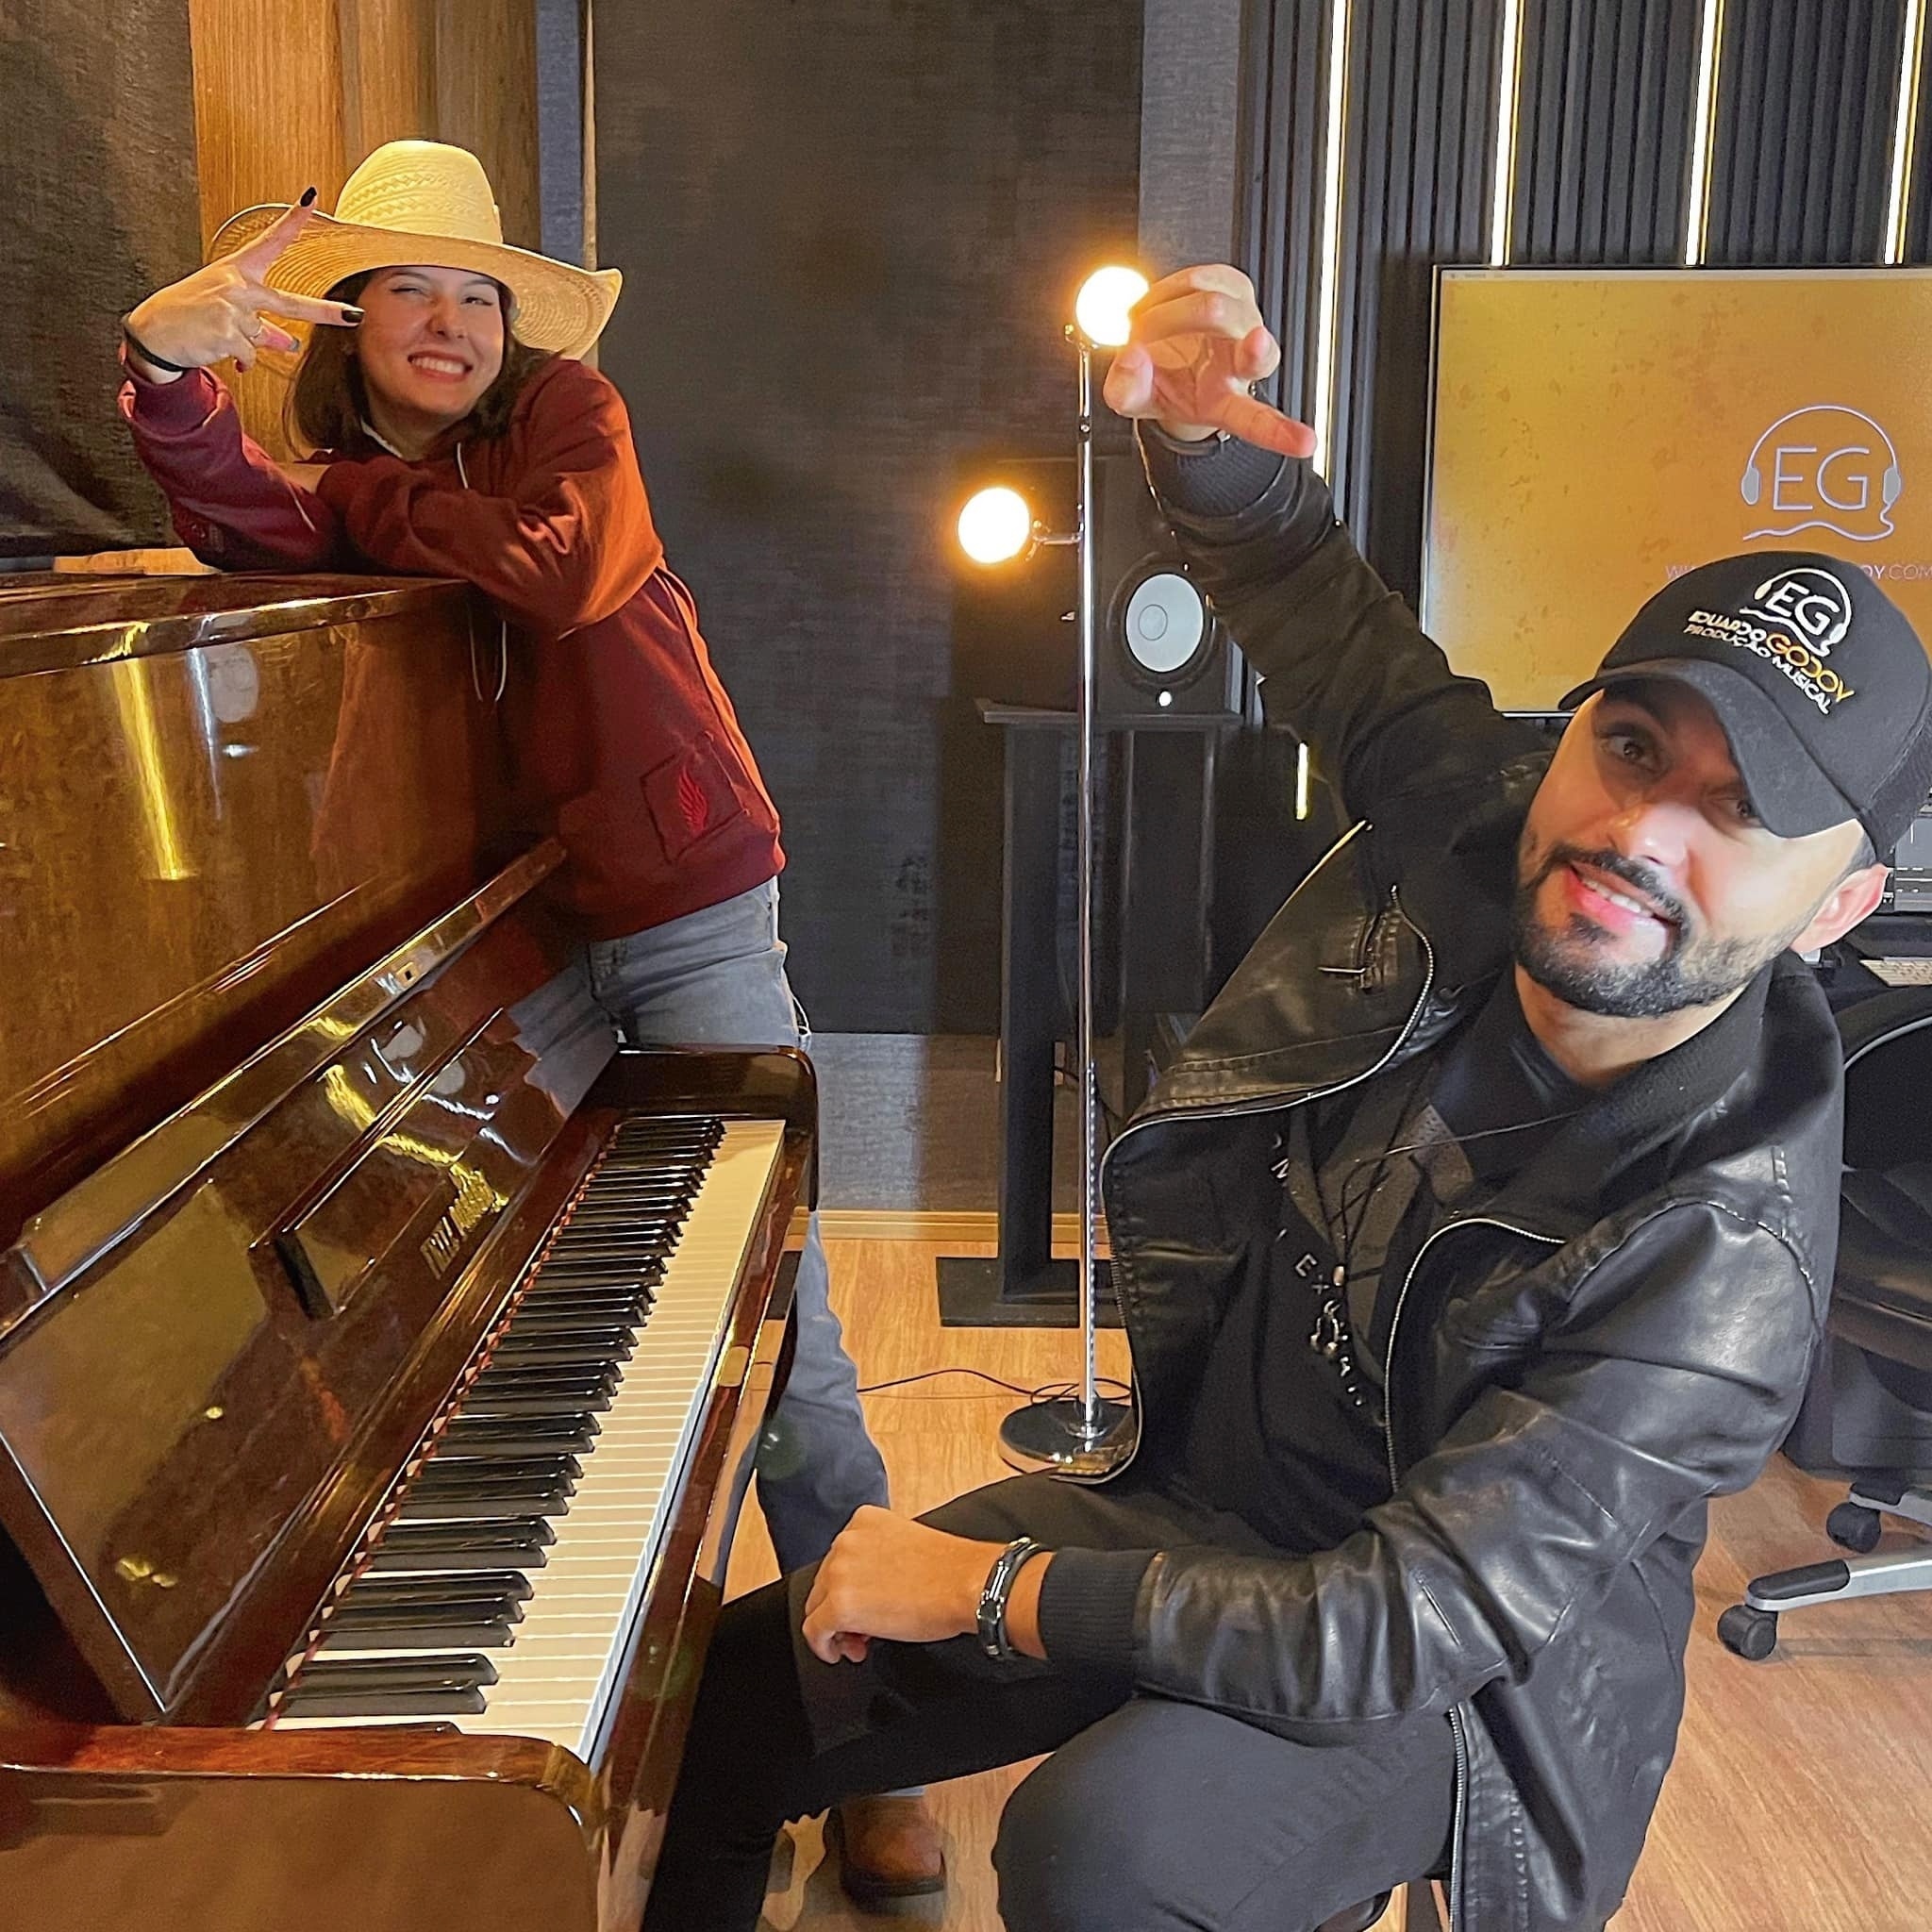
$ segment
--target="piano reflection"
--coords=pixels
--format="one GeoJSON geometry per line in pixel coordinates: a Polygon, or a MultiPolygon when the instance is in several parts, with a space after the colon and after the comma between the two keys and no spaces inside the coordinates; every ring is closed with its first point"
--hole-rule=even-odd
{"type": "Polygon", "coordinates": [[[0,585],[0,1922],[16,1932],[275,1926],[278,1932],[629,1928],[638,1921],[756,1442],[778,1375],[794,1217],[811,1188],[815,1100],[809,1063],[791,1051],[639,1053],[616,1048],[546,897],[561,851],[519,837],[508,807],[489,684],[472,671],[468,591],[428,582],[202,577],[0,585]]]}

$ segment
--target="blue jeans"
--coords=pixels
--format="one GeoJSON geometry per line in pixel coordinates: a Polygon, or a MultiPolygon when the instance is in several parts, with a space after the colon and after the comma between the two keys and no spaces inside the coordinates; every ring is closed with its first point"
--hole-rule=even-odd
{"type": "MultiPolygon", "coordinates": [[[[633,1045],[802,1045],[808,1043],[785,972],[786,948],[778,934],[778,891],[775,879],[735,898],[638,933],[587,946],[587,964],[591,995],[633,1045]]],[[[796,1277],[797,1343],[787,1389],[758,1446],[758,1497],[782,1571],[819,1561],[853,1512],[863,1504],[885,1506],[889,1494],[883,1462],[866,1429],[853,1363],[843,1347],[840,1322],[829,1306],[826,1264],[814,1214],[796,1277]]]]}

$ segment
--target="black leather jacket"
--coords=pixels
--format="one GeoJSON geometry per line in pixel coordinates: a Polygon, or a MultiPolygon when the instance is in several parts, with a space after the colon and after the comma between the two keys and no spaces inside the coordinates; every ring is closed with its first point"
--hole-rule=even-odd
{"type": "MultiPolygon", "coordinates": [[[[1790,1424],[1823,1326],[1837,1236],[1841,1074],[1838,1037],[1811,974],[1789,953],[1696,1039],[1637,1070],[1574,1119],[1482,1214],[1437,1229],[1409,1271],[1390,1343],[1388,1454],[1395,1492],[1343,1546],[1304,1561],[1180,1551],[1155,1558],[1134,1606],[1138,1684],[1319,1741],[1421,1712],[1447,1712],[1457,1734],[1459,1783],[1452,1897],[1457,1932],[1540,1932],[1602,1926],[1624,1896],[1674,1744],[1707,1499],[1752,1482],[1790,1424]]],[[[1493,712],[1484,686],[1458,678],[1357,555],[1307,467],[1284,463],[1243,510],[1190,517],[1174,496],[1214,497],[1175,465],[1217,465],[1224,484],[1252,451],[1221,455],[1149,460],[1197,575],[1264,678],[1270,711],[1293,724],[1359,821],[1277,915],[1105,1163],[1105,1197],[1135,1372],[1141,1459],[1177,1457],[1192,1394],[1241,1254],[1278,1202],[1268,1161],[1280,1110],[1397,1067],[1463,1024],[1507,966],[1515,841],[1548,754],[1536,733],[1493,712]]]]}

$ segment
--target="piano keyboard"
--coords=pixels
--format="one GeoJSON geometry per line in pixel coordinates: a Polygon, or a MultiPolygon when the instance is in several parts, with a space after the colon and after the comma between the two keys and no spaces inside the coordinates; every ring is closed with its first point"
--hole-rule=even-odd
{"type": "Polygon", "coordinates": [[[465,1731],[540,1738],[591,1758],[718,1364],[725,1315],[783,1141],[780,1122],[649,1118],[623,1123],[522,1290],[478,1353],[478,1365],[405,1474],[270,1705],[265,1728],[291,1729],[443,1721],[465,1731]]]}

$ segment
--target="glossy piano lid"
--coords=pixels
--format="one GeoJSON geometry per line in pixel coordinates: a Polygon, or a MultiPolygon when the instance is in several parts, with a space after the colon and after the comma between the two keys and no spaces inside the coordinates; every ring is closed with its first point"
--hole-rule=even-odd
{"type": "Polygon", "coordinates": [[[465,896],[531,837],[517,825],[493,683],[466,593],[446,583],[332,578],[206,577],[0,582],[0,665],[35,673],[0,678],[0,1249],[26,1217],[235,1065],[355,974],[465,896]]]}
{"type": "Polygon", "coordinates": [[[28,1558],[60,1620],[125,1716],[243,1722],[275,1666],[271,1655],[237,1676],[227,1659],[253,1635],[291,1642],[535,1242],[520,1217],[614,1041],[560,936],[531,903],[549,869],[534,853],[509,869],[514,889],[478,895],[480,918],[420,936],[75,1191],[77,1239],[61,1201],[29,1223],[0,1312],[0,1525],[28,1558]],[[65,1266],[42,1280],[30,1250],[39,1237],[65,1266]]]}
{"type": "Polygon", "coordinates": [[[330,625],[351,625],[413,611],[425,612],[465,604],[471,594],[461,583],[425,578],[221,574],[182,576],[39,576],[24,584],[0,575],[0,679],[330,625]]]}

